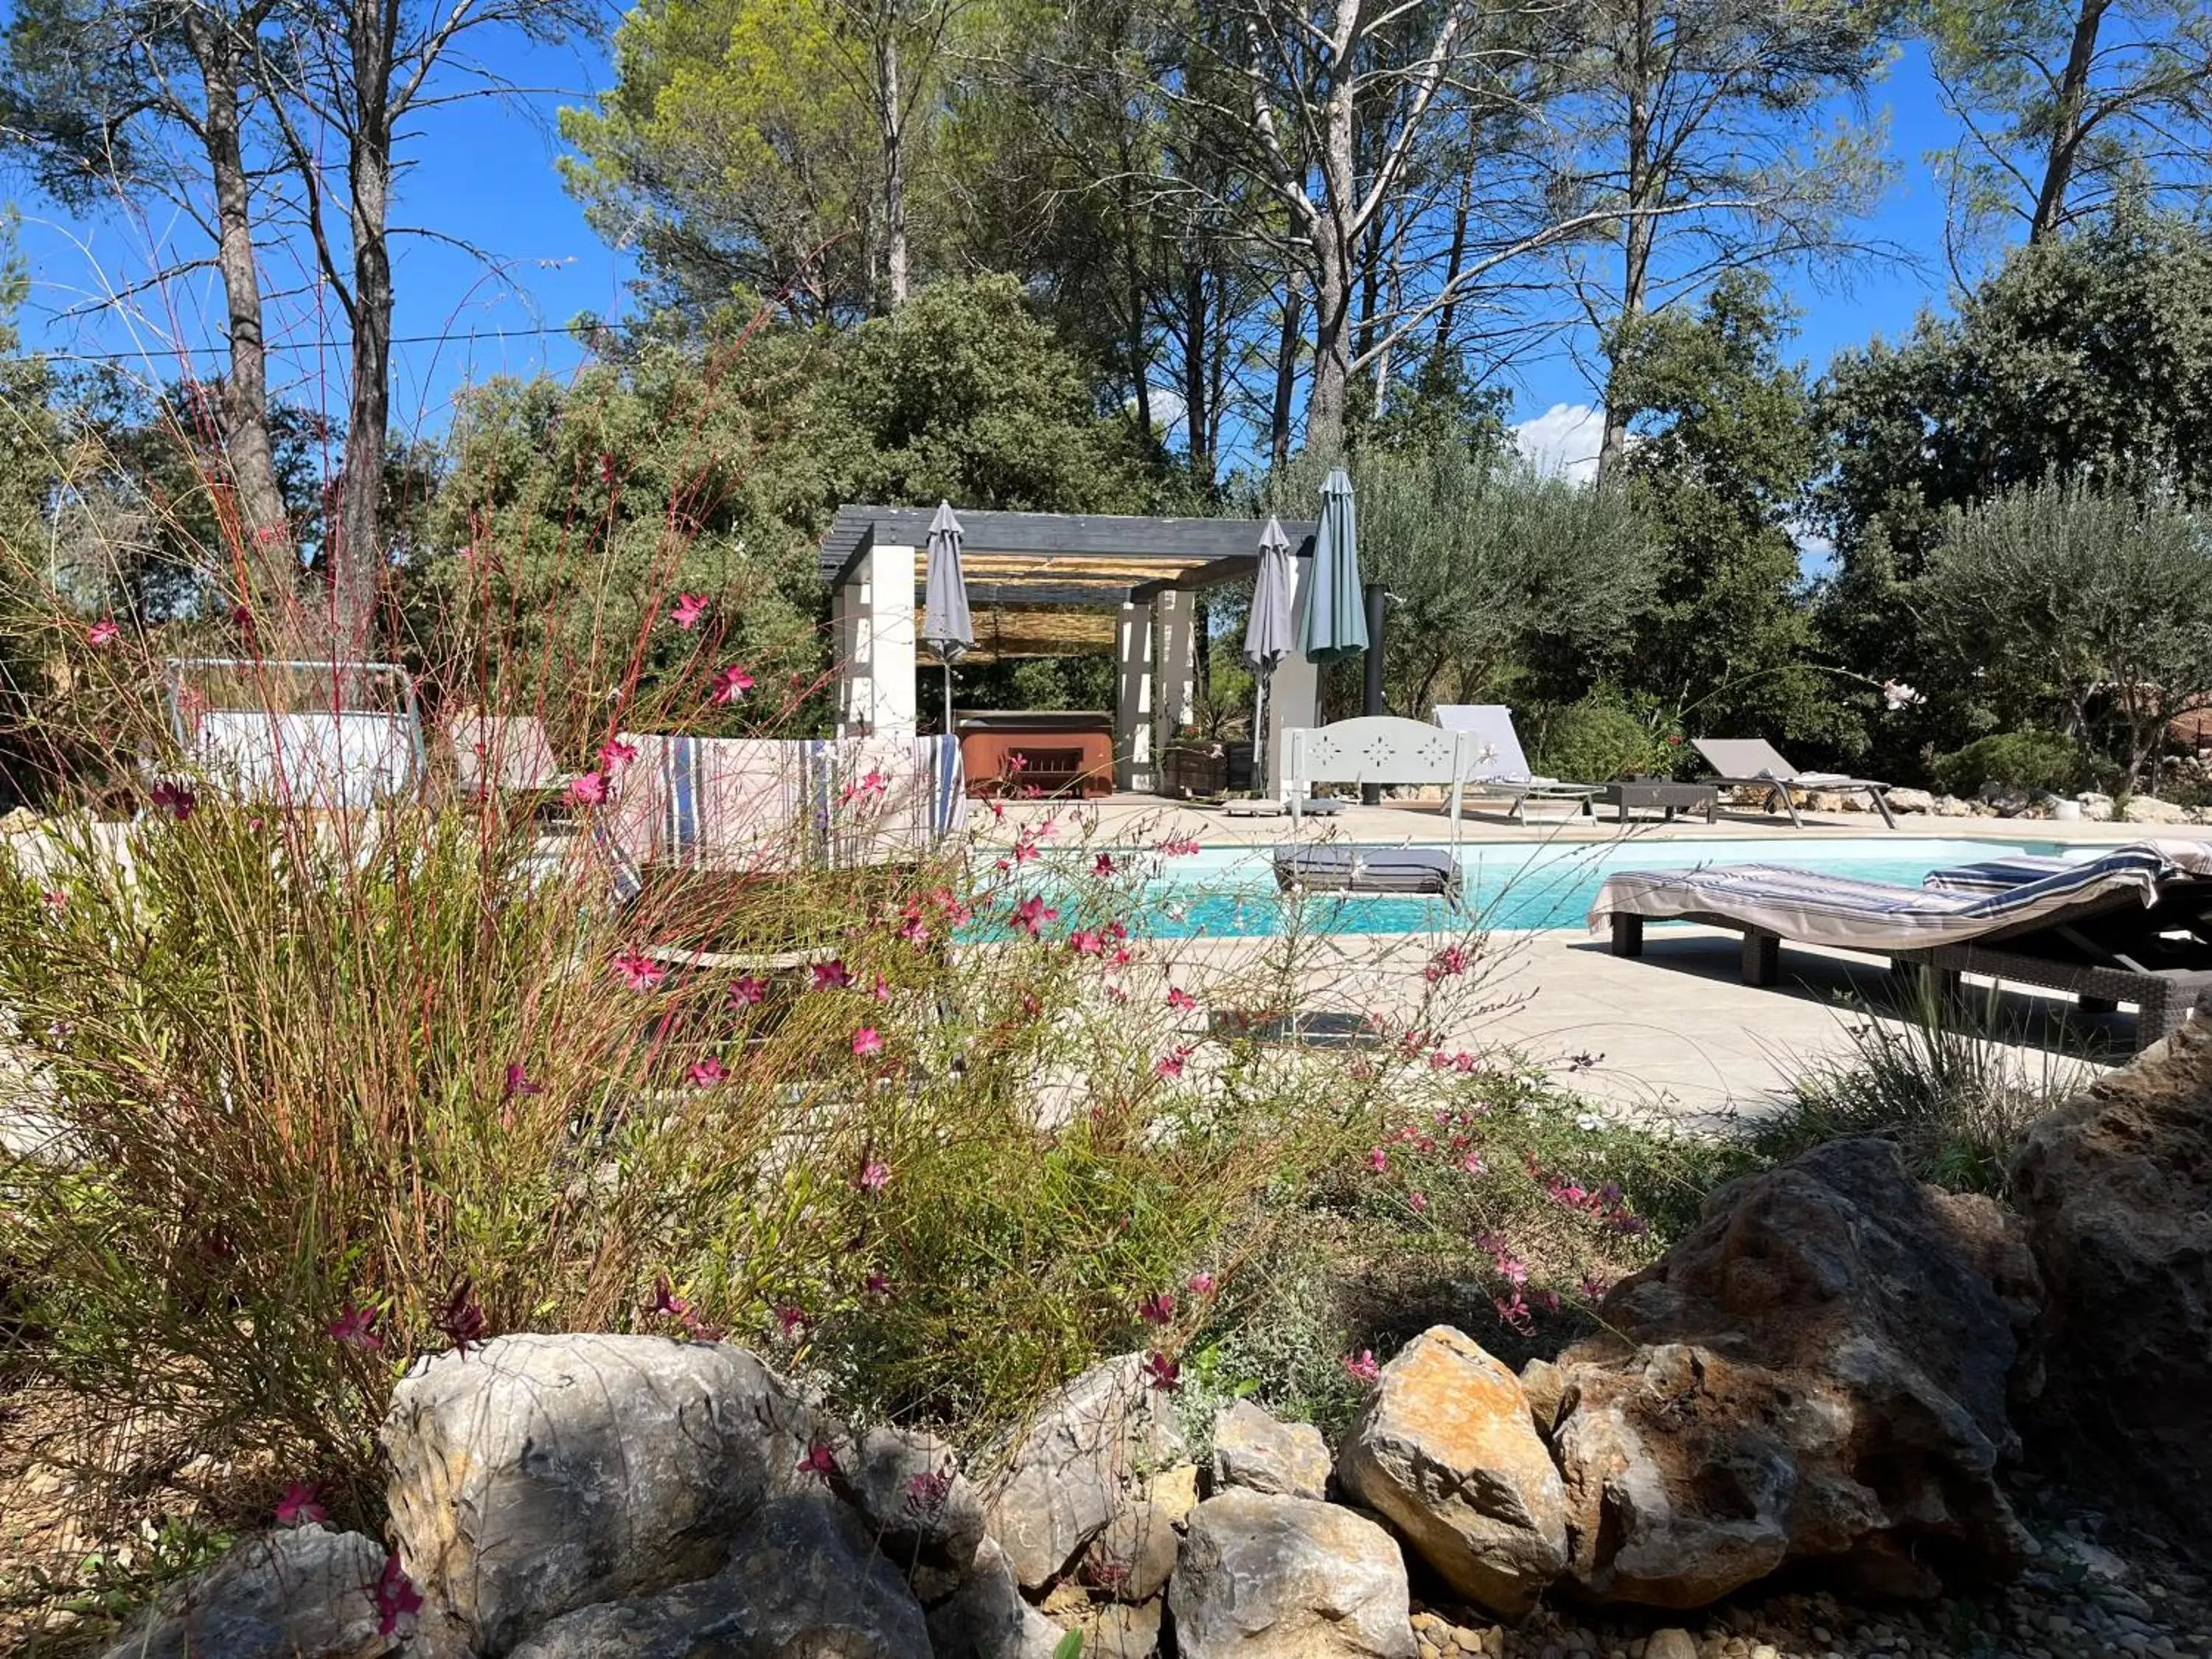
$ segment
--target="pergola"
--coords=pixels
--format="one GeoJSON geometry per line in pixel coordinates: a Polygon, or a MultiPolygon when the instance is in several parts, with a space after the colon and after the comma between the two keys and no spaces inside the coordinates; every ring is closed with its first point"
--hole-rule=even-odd
{"type": "MultiPolygon", "coordinates": [[[[1194,594],[1255,573],[1261,520],[979,511],[961,513],[963,567],[978,643],[969,659],[1073,654],[1112,649],[1118,662],[1115,737],[1117,787],[1141,791],[1156,787],[1155,761],[1170,736],[1194,718],[1198,647],[1194,594]]],[[[842,504],[820,546],[822,575],[831,590],[841,672],[840,733],[913,733],[918,723],[918,625],[927,571],[922,552],[934,508],[842,504]]],[[[1294,652],[1275,669],[1269,687],[1272,730],[1316,723],[1319,680],[1316,666],[1294,652]]],[[[1294,554],[1294,605],[1302,605],[1312,556],[1314,522],[1284,522],[1294,554]]]]}

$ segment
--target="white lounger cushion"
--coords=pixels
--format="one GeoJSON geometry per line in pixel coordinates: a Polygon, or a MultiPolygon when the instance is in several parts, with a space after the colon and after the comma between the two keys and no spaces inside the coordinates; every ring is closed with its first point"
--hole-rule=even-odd
{"type": "Polygon", "coordinates": [[[2160,841],[2129,843],[2105,855],[1999,892],[1967,892],[1862,880],[1778,866],[1711,866],[1687,871],[1626,872],[1608,877],[1588,916],[1594,931],[1618,915],[1661,920],[1708,917],[1797,942],[1870,951],[1921,950],[1958,944],[2029,923],[2103,896],[2132,891],[2148,906],[2160,883],[2180,876],[2212,877],[2212,842],[2160,841]]]}

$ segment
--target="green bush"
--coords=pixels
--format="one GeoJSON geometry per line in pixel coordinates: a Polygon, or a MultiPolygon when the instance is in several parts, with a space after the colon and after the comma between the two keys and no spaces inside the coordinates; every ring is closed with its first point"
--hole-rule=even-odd
{"type": "Polygon", "coordinates": [[[1600,691],[1540,716],[1531,763],[1536,773],[1565,780],[1601,783],[1633,774],[1663,774],[1671,771],[1675,754],[1670,744],[1617,696],[1600,691]]]}
{"type": "Polygon", "coordinates": [[[2089,771],[2088,756],[2077,740],[2057,732],[2023,731],[1991,735],[1934,760],[1931,769],[1936,784],[1946,793],[1964,797],[1974,795],[1987,784],[2037,793],[2067,793],[2081,788],[2089,771]]]}

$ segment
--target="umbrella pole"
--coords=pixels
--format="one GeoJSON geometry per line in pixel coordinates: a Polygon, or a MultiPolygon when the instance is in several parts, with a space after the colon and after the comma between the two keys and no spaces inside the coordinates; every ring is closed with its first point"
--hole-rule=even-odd
{"type": "Polygon", "coordinates": [[[952,665],[949,658],[942,662],[944,697],[942,730],[947,736],[953,733],[953,703],[952,665]]]}
{"type": "Polygon", "coordinates": [[[1255,699],[1254,725],[1254,756],[1253,775],[1255,797],[1263,798],[1267,782],[1267,722],[1269,714],[1267,693],[1273,669],[1262,669],[1255,677],[1255,699]]]}

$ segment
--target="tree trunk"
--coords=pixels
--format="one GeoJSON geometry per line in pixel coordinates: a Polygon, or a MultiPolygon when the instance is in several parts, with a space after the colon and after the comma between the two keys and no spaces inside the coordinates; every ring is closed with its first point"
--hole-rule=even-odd
{"type": "Polygon", "coordinates": [[[895,308],[904,302],[910,289],[906,213],[902,102],[896,33],[897,11],[896,4],[886,4],[880,14],[877,50],[880,129],[884,179],[886,285],[889,306],[895,308]]]}
{"type": "Polygon", "coordinates": [[[1208,364],[1209,319],[1206,268],[1201,260],[1188,254],[1183,261],[1183,395],[1188,447],[1188,468],[1193,482],[1210,495],[1215,483],[1215,466],[1212,450],[1208,364]]]}
{"type": "Polygon", "coordinates": [[[1315,257],[1315,362],[1307,410],[1306,447],[1332,453],[1340,447],[1344,431],[1350,370],[1351,235],[1357,210],[1354,94],[1357,82],[1352,59],[1362,24],[1358,0],[1346,0],[1334,33],[1331,84],[1323,111],[1322,189],[1319,218],[1310,234],[1315,257]]]}
{"type": "Polygon", "coordinates": [[[339,653],[349,660],[371,656],[383,564],[380,514],[389,416],[389,380],[393,293],[387,230],[392,152],[390,102],[396,0],[355,0],[350,9],[349,47],[356,106],[349,149],[349,220],[353,254],[352,377],[335,550],[330,570],[333,631],[339,653]]]}
{"type": "Polygon", "coordinates": [[[1628,329],[1643,315],[1647,301],[1656,219],[1637,210],[1654,206],[1665,188],[1663,177],[1650,156],[1651,115],[1649,100],[1656,47],[1649,16],[1639,5],[1636,15],[1637,40],[1628,71],[1626,94],[1626,204],[1632,210],[1623,228],[1624,263],[1621,302],[1611,336],[1601,344],[1607,364],[1603,432],[1597,470],[1601,483],[1614,479],[1626,455],[1629,422],[1637,411],[1624,401],[1620,365],[1628,329]]]}
{"type": "Polygon", "coordinates": [[[1457,284],[1464,263],[1471,209],[1474,165],[1471,158],[1462,172],[1459,196],[1455,208],[1443,287],[1447,297],[1438,313],[1434,349],[1440,359],[1449,352],[1457,311],[1457,284]]]}
{"type": "Polygon", "coordinates": [[[2051,133],[2045,168],[2030,226],[2030,243],[2043,241],[2056,233],[2063,220],[2065,199],[2084,135],[2081,125],[2102,19],[2112,0],[2082,0],[2053,111],[2051,133]]]}
{"type": "Polygon", "coordinates": [[[1148,453],[1156,453],[1158,440],[1153,423],[1149,381],[1151,362],[1146,324],[1148,307],[1143,276],[1142,251],[1139,246],[1136,209],[1130,194],[1133,173],[1125,153],[1119,204],[1123,222],[1121,238],[1127,319],[1128,367],[1133,390],[1135,418],[1140,439],[1148,453]]]}
{"type": "Polygon", "coordinates": [[[1285,293],[1282,311],[1270,429],[1270,454],[1273,465],[1281,467],[1289,459],[1291,441],[1291,408],[1303,339],[1301,316],[1303,295],[1295,286],[1290,286],[1285,293]]]}
{"type": "Polygon", "coordinates": [[[220,420],[236,516],[237,556],[243,572],[244,599],[283,633],[295,592],[298,564],[276,471],[267,414],[266,345],[252,228],[251,188],[243,157],[240,99],[240,47],[222,21],[198,9],[187,9],[185,22],[187,40],[201,73],[206,100],[203,133],[213,187],[217,225],[217,264],[224,287],[228,365],[220,420]]]}

